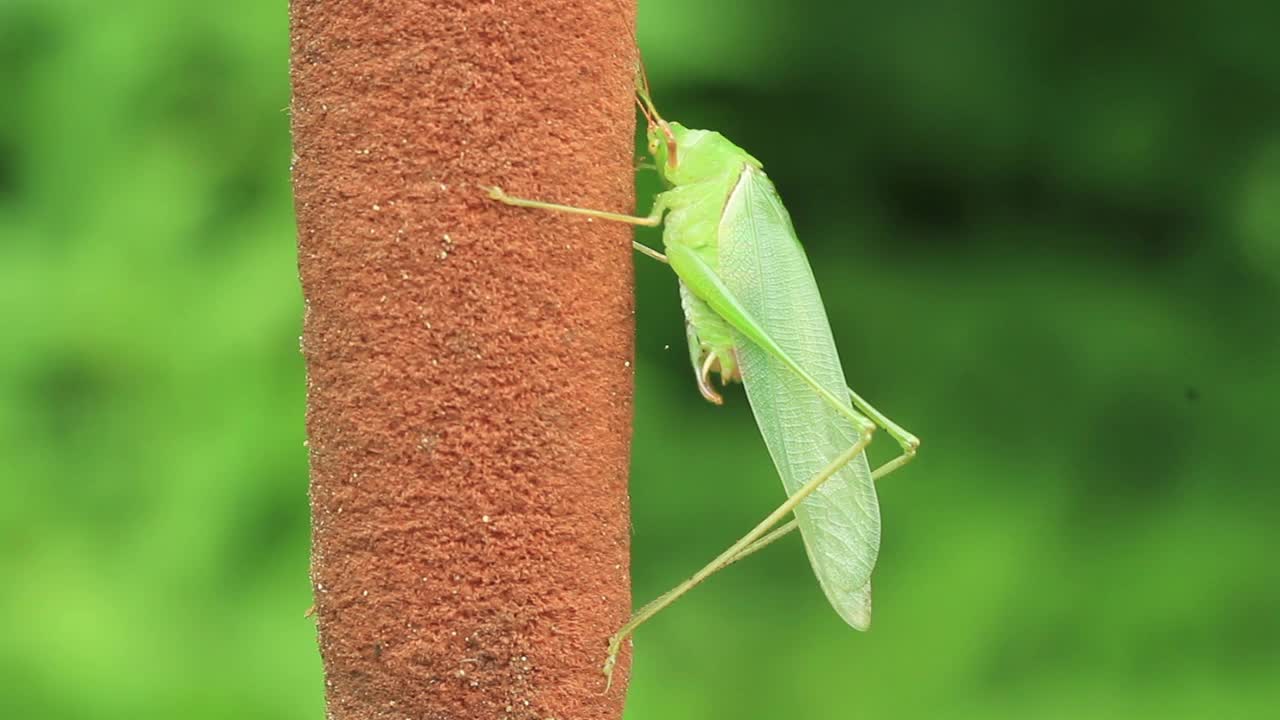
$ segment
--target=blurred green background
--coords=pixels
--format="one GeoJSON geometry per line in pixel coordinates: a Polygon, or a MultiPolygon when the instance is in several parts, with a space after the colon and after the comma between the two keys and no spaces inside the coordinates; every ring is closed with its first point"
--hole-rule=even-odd
{"type": "MultiPolygon", "coordinates": [[[[826,605],[794,537],[718,577],[641,630],[627,718],[1270,718],[1280,704],[1280,445],[1271,432],[1280,386],[1280,60],[1278,4],[992,2],[896,4],[741,0],[727,16],[719,3],[646,0],[639,30],[659,105],[670,119],[722,131],[766,162],[810,252],[853,386],[925,440],[919,461],[881,486],[885,531],[872,633],[850,632],[826,605]]],[[[2,0],[0,13],[0,455],[0,718],[321,718],[323,710],[314,631],[300,614],[309,604],[300,313],[288,176],[286,3],[2,0]]],[[[674,280],[664,269],[639,259],[637,412],[633,482],[635,596],[641,602],[666,589],[739,535],[780,499],[780,487],[739,391],[719,410],[698,398],[687,363],[674,280]]]]}

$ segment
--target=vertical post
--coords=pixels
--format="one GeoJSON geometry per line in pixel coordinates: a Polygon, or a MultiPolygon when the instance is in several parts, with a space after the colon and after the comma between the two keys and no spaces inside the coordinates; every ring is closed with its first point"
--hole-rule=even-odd
{"type": "Polygon", "coordinates": [[[466,0],[293,0],[291,4],[295,198],[305,319],[313,542],[312,575],[329,715],[336,720],[375,718],[520,720],[620,718],[626,667],[606,695],[601,671],[608,637],[629,615],[627,478],[632,400],[633,301],[629,228],[488,202],[479,185],[500,185],[515,194],[628,211],[633,204],[633,0],[466,0]]]}

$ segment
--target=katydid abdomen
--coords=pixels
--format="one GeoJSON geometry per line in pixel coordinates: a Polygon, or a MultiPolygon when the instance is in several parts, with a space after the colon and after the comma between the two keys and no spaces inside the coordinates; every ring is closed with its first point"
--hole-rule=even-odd
{"type": "MultiPolygon", "coordinates": [[[[719,394],[708,395],[710,370],[728,368],[744,382],[757,424],[788,494],[792,494],[862,436],[851,418],[844,375],[820,295],[807,260],[774,187],[759,166],[743,157],[729,172],[699,179],[670,193],[665,201],[674,206],[665,224],[664,241],[673,267],[681,277],[682,302],[690,329],[690,351],[702,394],[717,403],[719,394]],[[682,204],[696,197],[697,213],[682,204]],[[704,206],[711,197],[719,200],[717,209],[704,206]],[[725,296],[734,299],[733,307],[723,306],[725,296]]],[[[794,510],[813,569],[829,601],[843,619],[855,628],[866,630],[870,622],[870,578],[879,548],[880,520],[876,494],[865,452],[857,455],[794,510]]]]}
{"type": "MultiPolygon", "coordinates": [[[[719,270],[726,286],[787,355],[795,359],[831,394],[841,398],[848,387],[821,298],[804,251],[797,240],[789,217],[764,172],[746,166],[724,209],[720,225],[719,270]]],[[[852,626],[865,631],[870,623],[870,579],[879,548],[880,518],[875,488],[865,453],[859,454],[794,510],[815,575],[835,610],[852,626]]],[[[846,414],[836,410],[779,359],[737,332],[735,348],[739,369],[759,428],[788,494],[794,493],[839,454],[857,442],[860,434],[846,414]]]]}

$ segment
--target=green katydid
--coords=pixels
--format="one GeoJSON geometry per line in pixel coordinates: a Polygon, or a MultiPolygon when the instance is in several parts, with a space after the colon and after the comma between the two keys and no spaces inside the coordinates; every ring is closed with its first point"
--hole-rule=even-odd
{"type": "Polygon", "coordinates": [[[670,266],[678,276],[690,354],[699,390],[706,399],[720,405],[722,398],[712,385],[711,373],[719,373],[721,383],[742,381],[759,427],[789,498],[756,527],[687,580],[638,610],[610,639],[604,670],[609,679],[624,640],[641,624],[715,572],[743,558],[799,527],[815,574],[833,608],[850,626],[863,631],[870,625],[871,575],[879,549],[880,517],[874,482],[912,460],[920,443],[917,438],[881,414],[847,386],[822,301],[810,267],[779,196],[757,160],[717,132],[692,129],[664,120],[655,107],[642,69],[637,72],[637,100],[648,125],[648,151],[669,189],[657,195],[648,216],[634,216],[508,196],[501,188],[488,188],[490,197],[509,205],[561,212],[645,226],[663,225],[664,254],[633,240],[635,249],[670,266]],[[872,472],[864,452],[877,425],[885,429],[903,448],[899,456],[872,472]]]}

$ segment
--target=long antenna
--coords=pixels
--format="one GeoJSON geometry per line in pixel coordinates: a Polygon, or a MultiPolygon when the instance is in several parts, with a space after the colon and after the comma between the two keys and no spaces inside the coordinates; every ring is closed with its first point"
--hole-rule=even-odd
{"type": "MultiPolygon", "coordinates": [[[[675,168],[677,164],[677,143],[671,128],[658,111],[652,99],[647,73],[639,45],[636,25],[632,23],[631,32],[636,52],[635,88],[637,103],[646,119],[649,128],[657,128],[663,133],[667,147],[667,164],[669,168],[675,168]]],[[[625,16],[625,8],[620,0],[616,1],[625,16]]]]}

